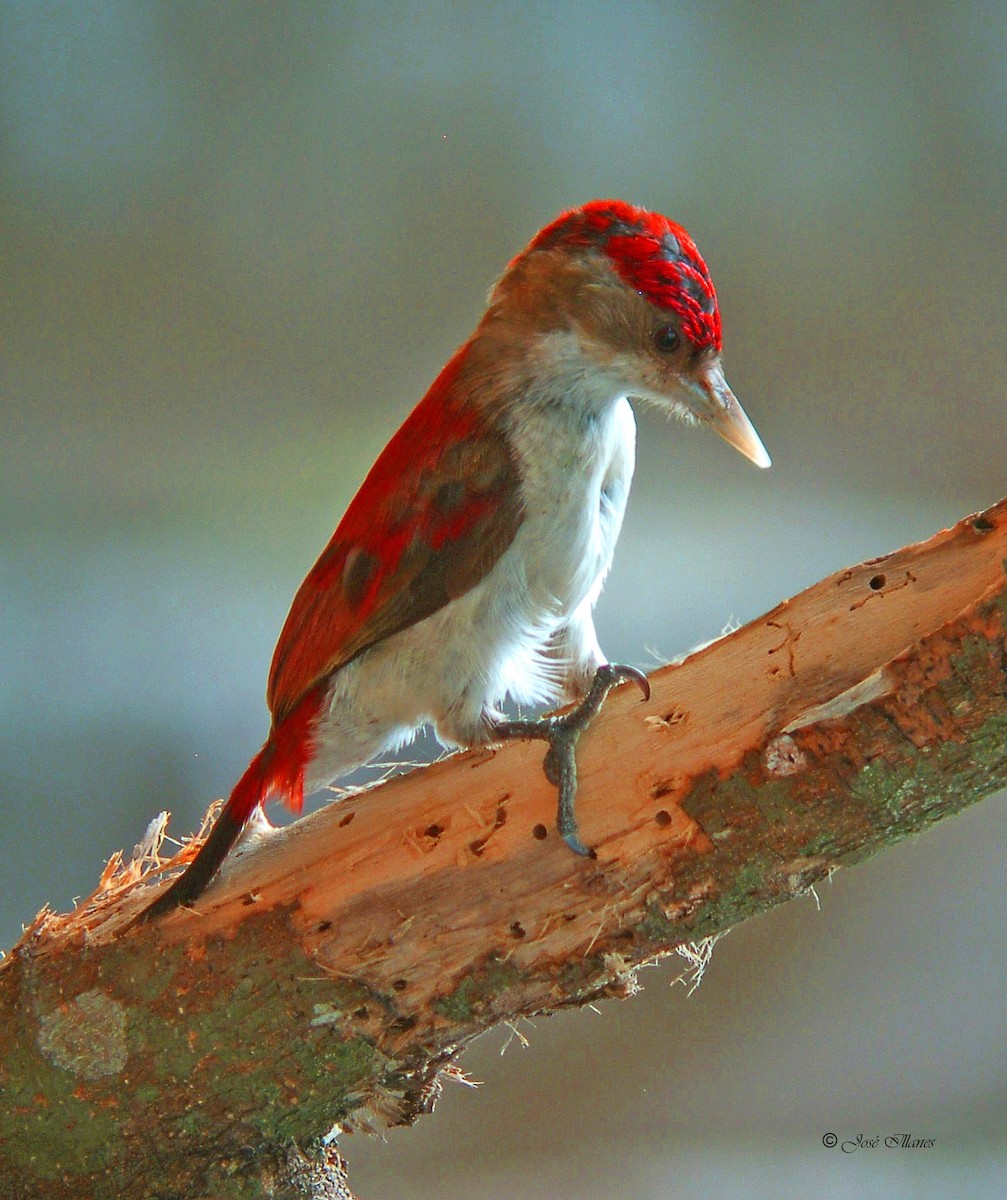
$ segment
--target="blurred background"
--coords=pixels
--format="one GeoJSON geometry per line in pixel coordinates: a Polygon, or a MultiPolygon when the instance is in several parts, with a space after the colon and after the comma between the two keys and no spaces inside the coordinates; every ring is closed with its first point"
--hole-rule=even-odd
{"type": "MultiPolygon", "coordinates": [[[[609,655],[646,666],[758,614],[829,572],[928,535],[1006,493],[1004,380],[1007,375],[1007,6],[983,3],[786,5],[643,3],[136,3],[95,0],[89,4],[0,4],[0,194],[2,435],[0,589],[0,943],[8,947],[44,902],[63,909],[91,889],[108,854],[135,844],[153,813],[170,807],[178,834],[192,830],[209,800],[226,792],[266,733],[265,671],[291,597],[377,452],[478,317],[489,283],[528,238],[561,209],[601,195],[641,202],[688,225],[711,267],[724,311],[727,374],[774,455],[773,471],[757,472],[713,436],[642,413],[638,483],[597,624],[609,655]]],[[[436,1115],[381,1142],[344,1142],[361,1196],[497,1197],[1001,1196],[1007,1159],[1005,797],[1001,795],[820,889],[726,937],[694,996],[671,985],[681,964],[644,971],[642,997],[524,1027],[529,1048],[493,1032],[461,1060],[482,1089],[449,1088],[436,1115]],[[931,1151],[825,1150],[824,1133],[933,1137],[931,1151]]]]}

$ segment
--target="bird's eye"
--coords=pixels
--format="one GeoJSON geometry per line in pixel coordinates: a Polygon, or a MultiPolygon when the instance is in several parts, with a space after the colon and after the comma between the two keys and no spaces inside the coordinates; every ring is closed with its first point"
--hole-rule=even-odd
{"type": "Polygon", "coordinates": [[[657,350],[662,353],[669,353],[674,351],[679,347],[681,338],[679,333],[675,326],[668,324],[657,328],[653,335],[653,341],[657,350]]]}

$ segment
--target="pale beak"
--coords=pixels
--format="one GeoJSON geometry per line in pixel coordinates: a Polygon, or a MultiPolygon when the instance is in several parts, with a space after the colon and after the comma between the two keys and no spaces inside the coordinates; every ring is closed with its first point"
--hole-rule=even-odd
{"type": "Polygon", "coordinates": [[[728,385],[719,362],[714,361],[703,368],[687,385],[689,406],[700,420],[709,426],[732,446],[759,468],[771,467],[771,459],[758,433],[728,385]]]}

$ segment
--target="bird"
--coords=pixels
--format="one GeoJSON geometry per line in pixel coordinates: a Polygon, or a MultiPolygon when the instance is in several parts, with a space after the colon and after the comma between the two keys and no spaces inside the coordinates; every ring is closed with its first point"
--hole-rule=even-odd
{"type": "Polygon", "coordinates": [[[592,617],[619,538],[635,463],[635,419],[630,400],[652,404],[691,423],[706,424],[759,468],[771,466],[764,444],[724,378],[720,309],[708,268],[687,229],[661,214],[620,200],[595,200],[560,213],[515,256],[492,287],[483,316],[382,451],[296,593],[275,648],[268,679],[269,736],[237,783],[195,858],[141,914],[147,920],[198,900],[255,810],[276,797],[300,813],[304,796],[324,788],[359,766],[403,746],[426,725],[447,748],[491,745],[516,737],[548,741],[544,771],[558,789],[557,829],[575,854],[594,856],[580,839],[575,812],[576,743],[614,684],[631,679],[648,696],[647,678],[632,667],[609,663],[600,648],[592,617]],[[545,718],[507,719],[507,701],[519,706],[574,705],[572,710],[545,718]]]}

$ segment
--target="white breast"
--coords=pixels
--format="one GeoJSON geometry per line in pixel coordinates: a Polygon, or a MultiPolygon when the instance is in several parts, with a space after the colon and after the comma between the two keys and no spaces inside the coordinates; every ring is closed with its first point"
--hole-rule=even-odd
{"type": "Polygon", "coordinates": [[[575,421],[563,410],[546,409],[526,418],[512,437],[522,463],[524,518],[513,548],[521,558],[530,603],[535,610],[569,617],[590,595],[595,594],[609,567],[623,519],[634,462],[635,422],[628,402],[620,397],[598,414],[579,415],[575,421]]]}

